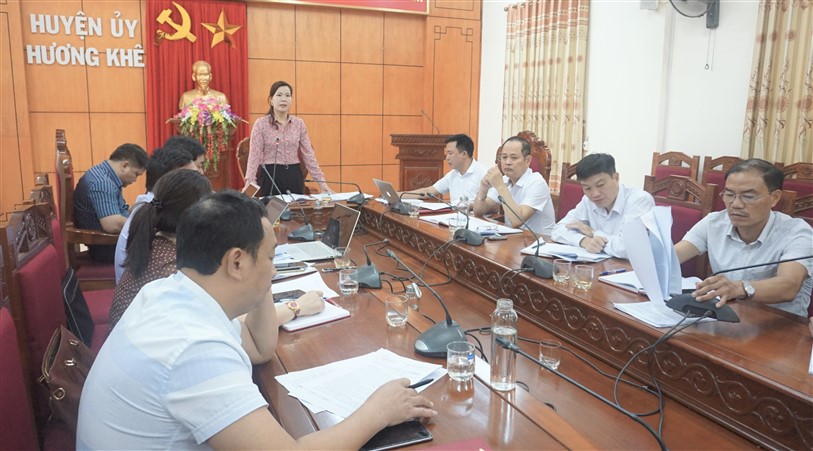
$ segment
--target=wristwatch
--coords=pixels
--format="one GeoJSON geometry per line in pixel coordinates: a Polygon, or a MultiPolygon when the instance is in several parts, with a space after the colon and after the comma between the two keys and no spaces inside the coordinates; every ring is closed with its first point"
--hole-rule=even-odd
{"type": "Polygon", "coordinates": [[[294,313],[294,318],[296,318],[299,316],[301,309],[298,303],[297,302],[292,300],[293,301],[290,301],[286,302],[286,306],[294,313]]]}
{"type": "Polygon", "coordinates": [[[741,299],[749,299],[753,297],[755,293],[755,288],[751,285],[749,281],[742,280],[743,289],[746,295],[741,299]]]}

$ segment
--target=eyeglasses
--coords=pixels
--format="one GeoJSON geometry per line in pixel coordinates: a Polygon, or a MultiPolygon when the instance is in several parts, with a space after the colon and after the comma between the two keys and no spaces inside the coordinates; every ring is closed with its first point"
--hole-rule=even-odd
{"type": "Polygon", "coordinates": [[[755,203],[755,202],[764,197],[770,195],[770,193],[760,195],[748,194],[744,194],[738,195],[731,192],[720,192],[720,198],[727,204],[732,203],[738,197],[746,205],[755,203]]]}

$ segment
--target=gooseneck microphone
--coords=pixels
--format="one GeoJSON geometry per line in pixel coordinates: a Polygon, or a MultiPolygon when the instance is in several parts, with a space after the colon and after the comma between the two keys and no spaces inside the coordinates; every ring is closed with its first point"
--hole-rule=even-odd
{"type": "Polygon", "coordinates": [[[388,248],[387,255],[406,268],[408,272],[433,294],[439,302],[445,313],[446,318],[444,322],[439,322],[421,334],[415,341],[414,349],[418,354],[429,357],[445,357],[447,353],[447,345],[452,342],[461,340],[465,341],[465,334],[458,324],[452,320],[448,309],[445,303],[437,292],[420,277],[388,248]]]}
{"type": "Polygon", "coordinates": [[[438,134],[440,134],[439,128],[437,127],[432,119],[427,114],[424,110],[421,110],[422,115],[428,119],[433,128],[437,133],[438,134]]]}
{"type": "Polygon", "coordinates": [[[540,238],[533,230],[506,202],[504,198],[500,195],[498,199],[502,205],[503,205],[511,211],[533,235],[536,241],[536,250],[534,255],[524,257],[521,264],[521,268],[526,269],[531,269],[535,276],[548,279],[551,279],[553,275],[553,264],[539,257],[539,248],[544,245],[544,241],[540,242],[540,238]]]}
{"type": "Polygon", "coordinates": [[[305,182],[310,183],[324,183],[344,185],[350,185],[355,186],[359,193],[349,198],[346,202],[357,205],[363,205],[367,200],[365,197],[363,192],[358,184],[351,182],[344,182],[330,181],[311,179],[306,179],[305,182]]]}
{"type": "Polygon", "coordinates": [[[465,240],[466,243],[473,246],[477,246],[482,245],[485,238],[475,231],[469,230],[470,217],[468,212],[458,210],[442,198],[431,193],[426,193],[426,195],[436,200],[449,206],[454,211],[458,211],[466,216],[466,221],[465,228],[459,228],[455,231],[454,238],[456,240],[465,240]]]}
{"type": "Polygon", "coordinates": [[[367,250],[367,247],[377,245],[389,243],[388,239],[384,239],[384,240],[363,245],[363,251],[366,258],[366,265],[362,266],[357,269],[358,275],[359,286],[369,288],[381,288],[382,286],[379,272],[376,267],[372,262],[367,250]]]}
{"type": "MultiPolygon", "coordinates": [[[[315,237],[313,226],[309,222],[303,207],[297,202],[292,202],[297,204],[299,207],[304,220],[304,224],[295,230],[288,234],[288,239],[292,240],[307,241],[314,241],[315,237]]],[[[293,196],[290,190],[286,190],[286,193],[293,198],[293,196]]]]}
{"type": "Polygon", "coordinates": [[[405,215],[409,215],[410,208],[409,204],[401,201],[404,194],[408,193],[404,192],[399,195],[399,201],[396,203],[391,205],[391,211],[400,214],[405,215]]]}
{"type": "Polygon", "coordinates": [[[514,343],[501,337],[496,337],[496,343],[500,346],[515,353],[519,354],[563,379],[590,395],[615,409],[643,426],[657,441],[662,451],[664,451],[668,449],[662,439],[652,427],[645,422],[641,420],[639,416],[625,409],[575,380],[553,368],[527,353],[514,343]]]}
{"type": "MultiPolygon", "coordinates": [[[[279,187],[275,182],[275,180],[268,171],[265,165],[261,164],[260,166],[264,172],[271,182],[273,186],[282,197],[282,192],[279,187]]],[[[283,211],[280,217],[280,220],[287,221],[291,219],[291,212],[289,207],[283,211]]],[[[292,202],[295,202],[295,199],[291,195],[292,202]]],[[[273,196],[273,191],[272,193],[269,197],[273,196]]]]}
{"type": "MultiPolygon", "coordinates": [[[[691,293],[686,293],[673,296],[666,302],[667,306],[678,312],[686,315],[690,317],[696,317],[709,316],[720,321],[729,322],[740,322],[740,319],[730,306],[726,304],[718,308],[714,300],[710,300],[701,302],[696,300],[691,293]]],[[[813,258],[813,255],[805,256],[764,263],[745,266],[736,268],[724,269],[713,273],[712,276],[730,272],[767,266],[775,265],[783,263],[813,258]]]]}

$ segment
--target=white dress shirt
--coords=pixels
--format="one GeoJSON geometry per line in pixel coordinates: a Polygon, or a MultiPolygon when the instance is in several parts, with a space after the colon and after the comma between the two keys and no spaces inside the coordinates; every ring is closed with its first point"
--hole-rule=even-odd
{"type": "MultiPolygon", "coordinates": [[[[539,235],[550,235],[555,224],[555,214],[548,185],[541,174],[533,172],[529,167],[516,183],[512,184],[507,176],[502,176],[510,194],[516,204],[529,206],[536,211],[526,222],[530,229],[539,235]]],[[[487,191],[487,197],[499,203],[497,190],[492,187],[487,191]]]]}

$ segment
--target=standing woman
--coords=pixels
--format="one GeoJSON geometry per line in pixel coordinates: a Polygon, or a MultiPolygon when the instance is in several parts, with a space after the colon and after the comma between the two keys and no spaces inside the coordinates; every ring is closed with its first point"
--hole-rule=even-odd
{"type": "MultiPolygon", "coordinates": [[[[312,178],[316,180],[324,180],[324,175],[317,161],[303,120],[289,114],[292,98],[293,88],[286,81],[277,81],[271,87],[269,97],[270,108],[267,115],[258,119],[252,129],[246,173],[246,185],[251,182],[256,183],[259,174],[260,195],[278,194],[265,171],[259,169],[262,164],[284,194],[287,190],[301,195],[304,191],[304,177],[300,168],[300,153],[312,178]]],[[[322,192],[332,192],[326,183],[319,183],[322,192]]]]}

